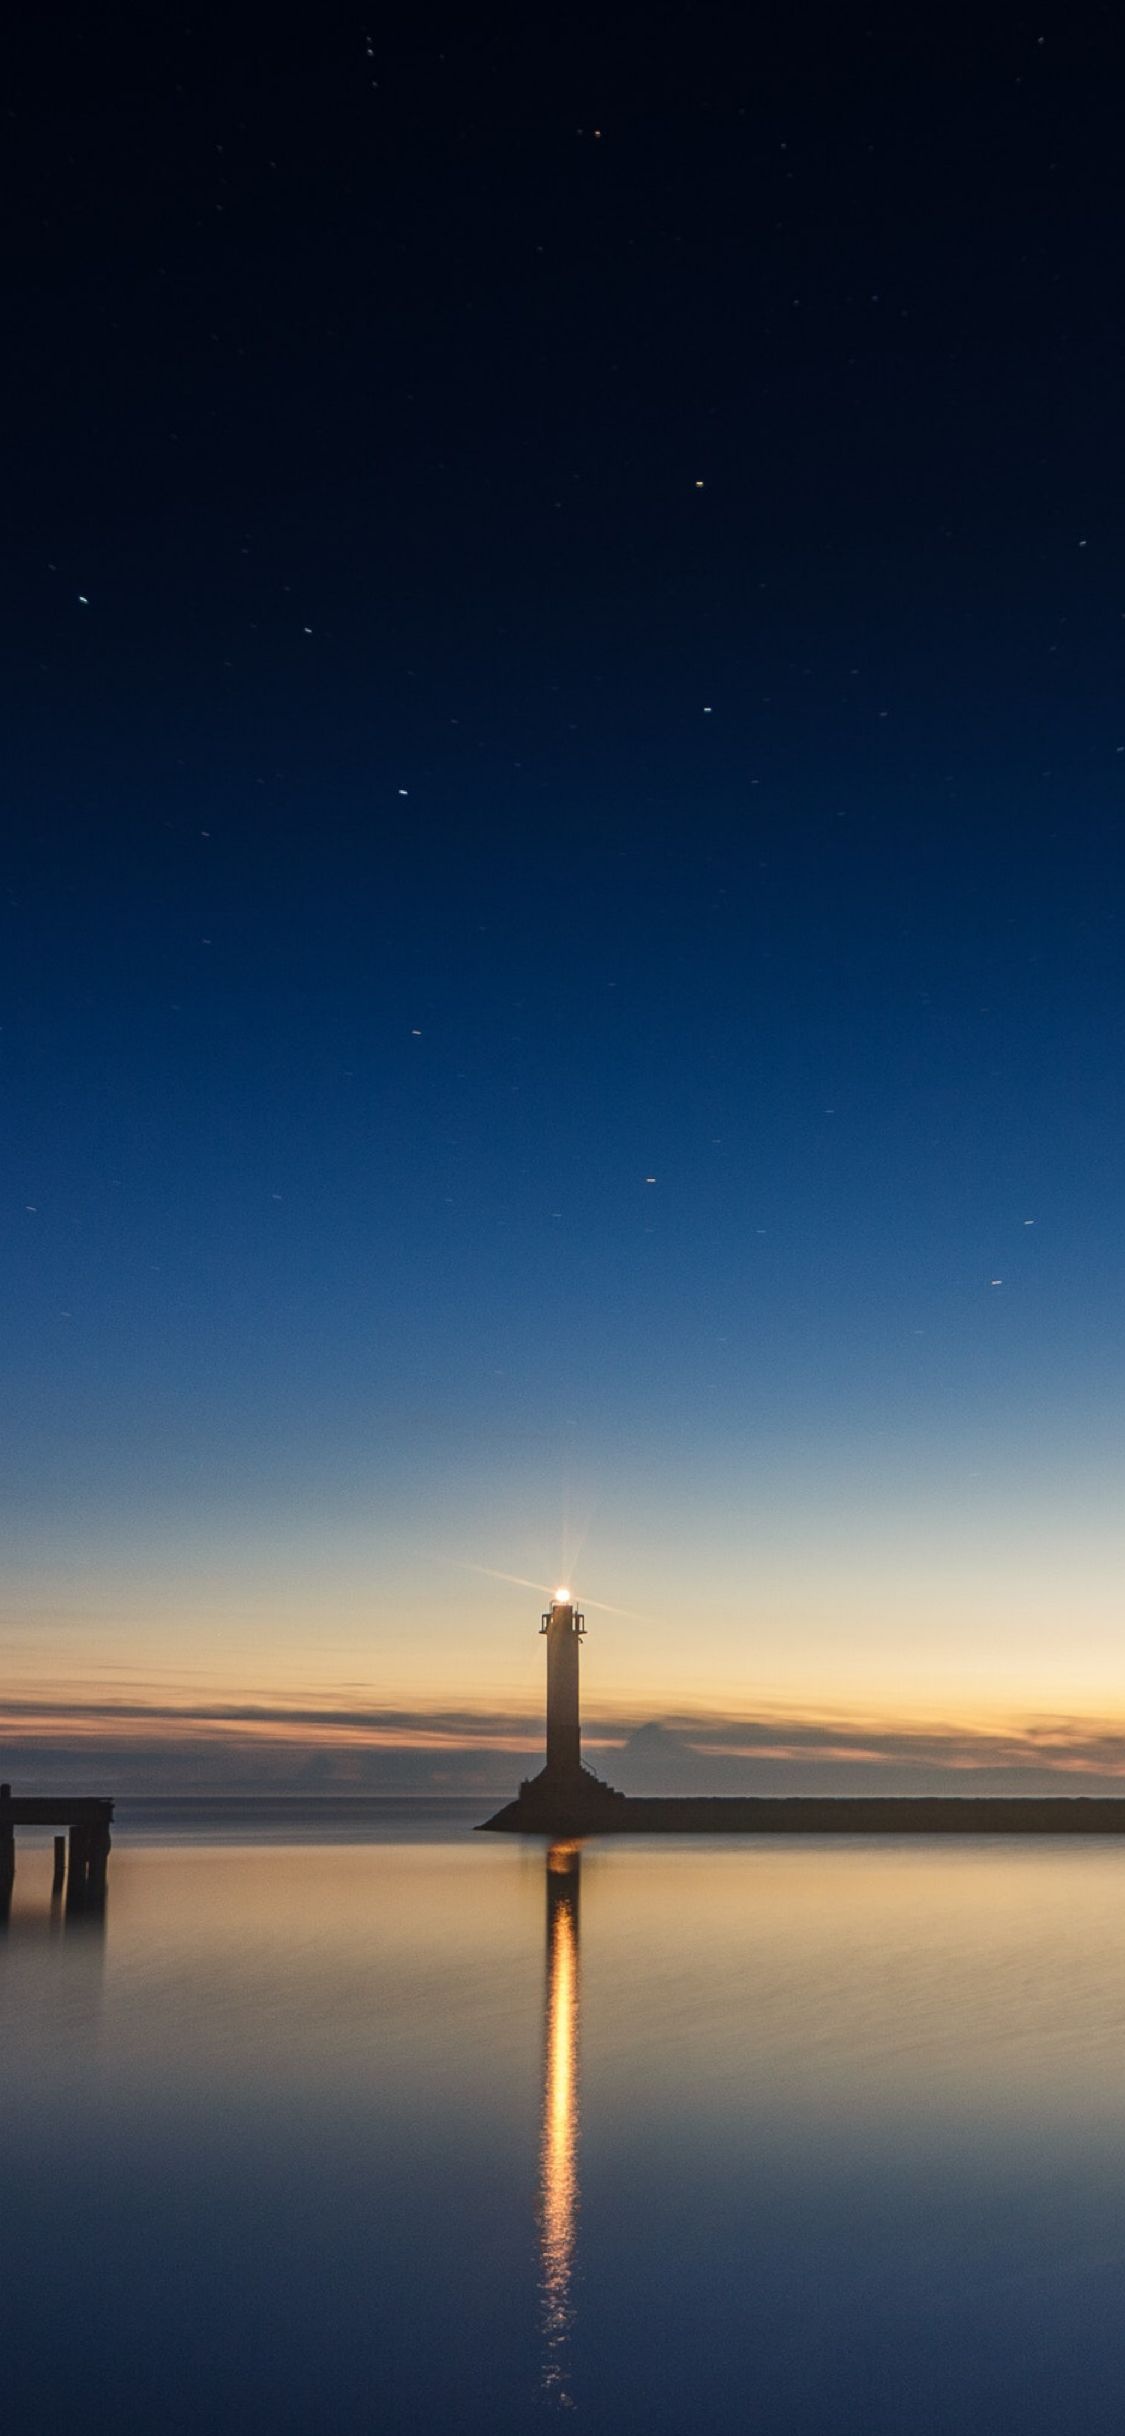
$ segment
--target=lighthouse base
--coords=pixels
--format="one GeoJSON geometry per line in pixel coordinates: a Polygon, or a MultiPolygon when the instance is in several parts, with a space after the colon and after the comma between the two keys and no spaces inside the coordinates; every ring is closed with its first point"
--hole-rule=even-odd
{"type": "Polygon", "coordinates": [[[544,1770],[521,1784],[517,1798],[481,1825],[484,1831],[573,1836],[623,1829],[627,1798],[581,1766],[575,1771],[544,1770]]]}

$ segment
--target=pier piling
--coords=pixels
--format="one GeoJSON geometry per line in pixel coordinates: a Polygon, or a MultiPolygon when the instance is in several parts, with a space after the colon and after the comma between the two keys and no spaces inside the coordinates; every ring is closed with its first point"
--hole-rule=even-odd
{"type": "Polygon", "coordinates": [[[52,1894],[57,1898],[66,1880],[66,1914],[100,1910],[104,1907],[114,1803],[105,1798],[57,1799],[50,1797],[13,1798],[9,1783],[0,1784],[0,1916],[6,1916],[10,1904],[15,1868],[15,1828],[21,1826],[65,1828],[69,1833],[54,1833],[52,1894]]]}
{"type": "Polygon", "coordinates": [[[9,1887],[14,1876],[15,1857],[14,1836],[14,1821],[11,1815],[11,1784],[0,1784],[0,1887],[6,1882],[9,1887]]]}

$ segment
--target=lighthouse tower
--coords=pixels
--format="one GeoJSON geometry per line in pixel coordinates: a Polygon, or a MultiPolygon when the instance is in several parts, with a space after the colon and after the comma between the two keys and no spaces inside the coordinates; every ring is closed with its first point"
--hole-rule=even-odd
{"type": "Polygon", "coordinates": [[[585,1635],[585,1620],[570,1589],[559,1588],[541,1619],[541,1633],[547,1645],[546,1763],[539,1773],[521,1784],[517,1798],[483,1824],[490,1829],[569,1837],[622,1828],[627,1798],[604,1783],[581,1761],[579,1686],[580,1644],[585,1635]]]}
{"type": "Polygon", "coordinates": [[[547,1643],[546,1773],[556,1783],[579,1777],[580,1769],[579,1649],[585,1633],[585,1619],[577,1610],[571,1590],[562,1588],[555,1592],[550,1609],[542,1615],[541,1630],[547,1643]]]}

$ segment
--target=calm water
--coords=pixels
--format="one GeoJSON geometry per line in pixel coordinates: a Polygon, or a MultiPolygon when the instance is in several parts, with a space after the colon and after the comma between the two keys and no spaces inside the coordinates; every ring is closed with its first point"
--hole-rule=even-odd
{"type": "Polygon", "coordinates": [[[522,2431],[563,2418],[597,2431],[750,2431],[755,2436],[1120,2433],[1125,2385],[1125,1852],[1119,1846],[631,1843],[556,1850],[470,1836],[460,1818],[335,1827],[353,1841],[304,1840],[296,1813],[265,1833],[200,1816],[189,1835],[138,1817],[116,1840],[105,1929],[51,1918],[49,1853],[21,1845],[12,1920],[0,1952],[0,2380],[7,2424],[51,2431],[522,2431]]]}

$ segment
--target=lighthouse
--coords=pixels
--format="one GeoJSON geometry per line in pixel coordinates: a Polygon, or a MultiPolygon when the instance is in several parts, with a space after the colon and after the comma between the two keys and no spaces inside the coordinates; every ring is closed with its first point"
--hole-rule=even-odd
{"type": "Polygon", "coordinates": [[[604,1783],[581,1760],[579,1680],[580,1646],[585,1636],[585,1621],[571,1589],[562,1587],[554,1592],[549,1609],[541,1615],[540,1632],[547,1645],[546,1760],[539,1774],[522,1782],[517,1799],[483,1824],[486,1828],[570,1838],[605,1829],[618,1830],[624,1823],[626,1798],[604,1783]]]}
{"type": "Polygon", "coordinates": [[[585,1634],[585,1620],[576,1607],[572,1592],[566,1587],[556,1590],[549,1610],[542,1615],[540,1630],[547,1644],[546,1775],[558,1784],[578,1777],[581,1769],[580,1746],[579,1665],[580,1644],[585,1634]]]}

